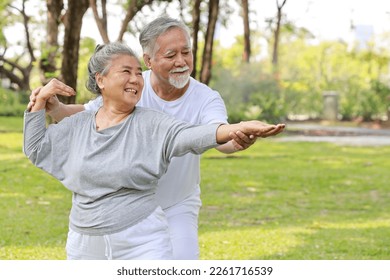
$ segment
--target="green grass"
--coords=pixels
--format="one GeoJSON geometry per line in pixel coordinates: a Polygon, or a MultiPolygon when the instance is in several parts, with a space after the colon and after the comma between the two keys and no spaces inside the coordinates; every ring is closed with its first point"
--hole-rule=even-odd
{"type": "Polygon", "coordinates": [[[214,151],[207,152],[202,158],[202,192],[203,206],[200,218],[200,239],[202,259],[360,259],[390,259],[390,196],[389,175],[390,161],[389,157],[390,147],[345,147],[324,143],[279,143],[262,140],[253,148],[229,158],[214,151]]]}
{"type": "MultiPolygon", "coordinates": [[[[329,259],[390,260],[390,186],[389,182],[390,147],[345,147],[324,143],[307,143],[273,142],[269,140],[260,140],[249,150],[229,156],[211,150],[202,156],[202,195],[203,205],[199,221],[199,233],[202,259],[280,259],[284,260],[329,259]]],[[[22,153],[21,118],[0,118],[0,195],[1,202],[0,215],[0,259],[64,259],[71,195],[60,183],[32,165],[22,153]]]]}
{"type": "Polygon", "coordinates": [[[0,116],[0,133],[5,132],[22,132],[23,120],[23,118],[21,117],[8,117],[0,116]]]}

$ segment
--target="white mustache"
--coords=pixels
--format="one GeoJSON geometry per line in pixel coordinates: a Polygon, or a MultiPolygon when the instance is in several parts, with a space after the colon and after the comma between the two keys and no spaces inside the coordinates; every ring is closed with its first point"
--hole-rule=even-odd
{"type": "Polygon", "coordinates": [[[189,70],[189,68],[187,65],[186,67],[178,68],[170,71],[170,73],[174,73],[183,72],[189,70]]]}

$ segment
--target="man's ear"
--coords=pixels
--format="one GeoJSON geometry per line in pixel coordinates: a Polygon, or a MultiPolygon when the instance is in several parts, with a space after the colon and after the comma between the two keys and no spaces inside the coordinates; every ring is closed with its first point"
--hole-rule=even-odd
{"type": "Polygon", "coordinates": [[[143,59],[146,66],[150,69],[152,68],[151,63],[150,59],[151,61],[151,59],[149,55],[147,54],[143,54],[143,59]]]}

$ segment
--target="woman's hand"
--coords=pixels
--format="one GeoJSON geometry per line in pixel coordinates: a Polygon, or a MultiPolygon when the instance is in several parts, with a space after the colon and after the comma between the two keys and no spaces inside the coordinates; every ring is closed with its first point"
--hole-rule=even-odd
{"type": "Polygon", "coordinates": [[[248,136],[252,135],[258,138],[264,138],[277,135],[283,131],[285,127],[285,124],[281,124],[271,125],[264,123],[260,121],[252,120],[253,121],[249,121],[241,122],[239,125],[243,128],[239,130],[241,131],[248,136]]]}
{"type": "Polygon", "coordinates": [[[33,90],[30,96],[30,101],[28,104],[27,109],[32,112],[41,110],[45,108],[49,112],[56,110],[59,107],[60,103],[56,95],[70,96],[74,96],[76,94],[73,88],[68,86],[62,82],[56,79],[52,79],[49,83],[42,87],[37,88],[33,90]]]}

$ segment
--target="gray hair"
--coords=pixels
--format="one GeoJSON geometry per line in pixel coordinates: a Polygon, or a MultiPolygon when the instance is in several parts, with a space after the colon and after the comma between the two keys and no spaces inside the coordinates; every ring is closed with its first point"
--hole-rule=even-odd
{"type": "Polygon", "coordinates": [[[99,73],[103,75],[107,74],[110,69],[112,60],[118,55],[128,55],[134,57],[138,59],[134,51],[129,47],[125,44],[120,42],[114,42],[101,45],[97,45],[94,53],[89,60],[88,65],[88,79],[86,83],[86,88],[93,93],[100,95],[101,92],[96,80],[96,74],[99,73]]]}
{"type": "Polygon", "coordinates": [[[190,31],[188,27],[182,22],[178,20],[171,18],[167,16],[162,16],[157,18],[148,24],[144,27],[140,34],[139,41],[143,50],[143,52],[152,56],[154,55],[156,41],[158,37],[166,32],[172,28],[179,28],[183,30],[186,34],[190,43],[191,40],[190,31]]]}

